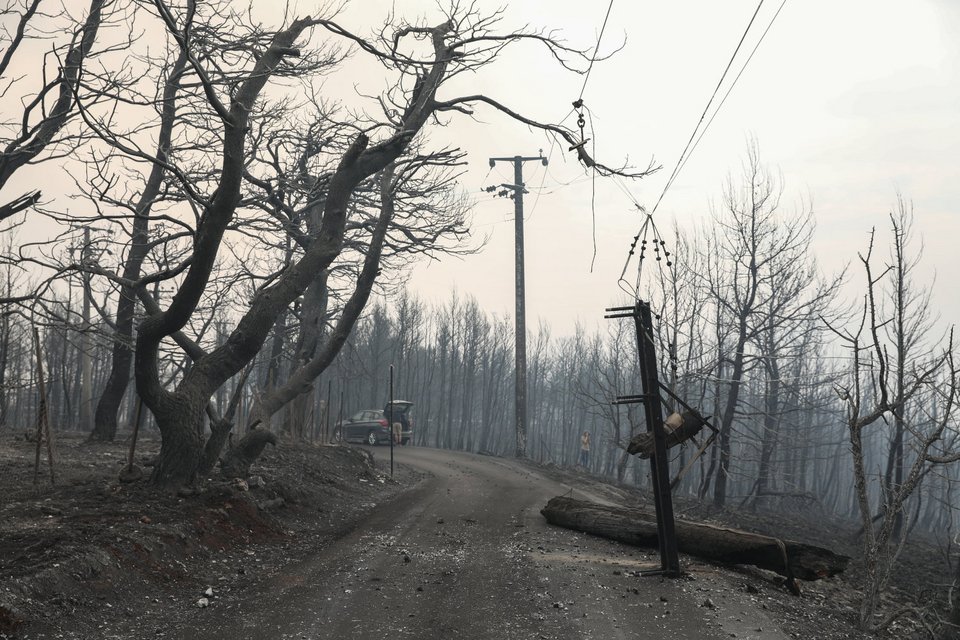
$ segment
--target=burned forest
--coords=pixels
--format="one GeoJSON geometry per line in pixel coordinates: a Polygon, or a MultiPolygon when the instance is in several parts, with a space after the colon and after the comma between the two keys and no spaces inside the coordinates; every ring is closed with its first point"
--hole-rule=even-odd
{"type": "MultiPolygon", "coordinates": [[[[499,5],[478,1],[241,3],[231,0],[5,0],[0,12],[0,438],[0,638],[386,637],[555,638],[960,638],[960,500],[960,430],[952,246],[960,198],[939,154],[960,124],[938,106],[956,97],[941,79],[960,50],[951,40],[919,37],[883,55],[899,24],[893,10],[877,10],[876,33],[859,33],[855,54],[830,27],[806,77],[793,66],[796,43],[817,19],[817,8],[749,2],[701,9],[704,19],[678,42],[691,17],[678,8],[499,5]],[[646,11],[669,27],[640,32],[646,11]],[[877,85],[924,67],[940,73],[877,85]],[[801,98],[782,88],[789,79],[806,90],[801,98]]],[[[924,0],[929,12],[902,9],[905,25],[960,24],[960,14],[924,0]]]]}

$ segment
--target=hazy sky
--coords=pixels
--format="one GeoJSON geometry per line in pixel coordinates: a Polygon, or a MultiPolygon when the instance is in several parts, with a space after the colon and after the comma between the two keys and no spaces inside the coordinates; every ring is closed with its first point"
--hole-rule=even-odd
{"type": "MultiPolygon", "coordinates": [[[[814,248],[825,270],[838,270],[864,248],[872,225],[883,244],[889,239],[887,215],[900,192],[915,205],[916,229],[923,238],[923,277],[934,284],[934,304],[949,323],[960,317],[960,301],[951,280],[960,263],[955,247],[960,231],[960,43],[960,2],[927,0],[789,0],[655,216],[661,228],[689,228],[707,221],[711,202],[718,202],[726,176],[739,173],[749,136],[757,140],[763,162],[781,170],[786,188],[783,207],[794,208],[811,201],[818,225],[814,248]]],[[[628,158],[641,167],[652,157],[665,168],[658,174],[629,186],[634,198],[649,208],[655,202],[757,4],[754,0],[650,2],[615,0],[600,50],[606,52],[626,39],[624,50],[594,68],[583,97],[593,116],[598,159],[614,165],[628,158]]],[[[619,294],[616,284],[630,240],[641,220],[628,197],[607,180],[596,180],[596,234],[591,223],[591,185],[584,170],[558,145],[547,169],[533,163],[526,165],[527,323],[547,318],[557,334],[570,331],[578,319],[592,326],[619,294]],[[591,274],[594,234],[599,255],[591,274]]],[[[456,122],[435,139],[452,139],[469,153],[470,167],[463,185],[476,197],[475,231],[490,238],[485,250],[476,256],[421,265],[412,275],[412,288],[430,299],[445,300],[453,288],[476,297],[490,311],[513,313],[513,204],[478,191],[485,185],[513,181],[509,164],[489,170],[488,157],[551,151],[545,137],[489,111],[481,111],[481,123],[456,122]]],[[[497,65],[470,80],[472,86],[538,119],[555,120],[569,112],[583,78],[560,70],[542,48],[517,46],[497,65]]],[[[556,29],[573,47],[594,45],[607,7],[605,2],[527,1],[507,4],[503,23],[556,29]]],[[[340,21],[359,31],[390,2],[350,2],[340,21]]],[[[781,3],[766,0],[735,68],[736,72],[781,3]]],[[[396,12],[415,16],[433,11],[433,2],[397,1],[396,12]]],[[[377,77],[353,79],[362,87],[376,88],[377,77]]],[[[481,8],[500,4],[480,1],[481,8]]]]}
{"type": "MultiPolygon", "coordinates": [[[[814,248],[825,270],[837,271],[865,247],[871,227],[877,226],[881,247],[889,240],[888,214],[900,193],[915,206],[916,230],[924,242],[922,277],[933,286],[934,305],[947,323],[960,318],[960,299],[951,280],[960,267],[955,247],[960,232],[960,6],[956,0],[789,0],[655,216],[661,229],[707,224],[711,202],[718,202],[727,176],[739,172],[749,137],[758,141],[762,161],[781,171],[786,189],[782,204],[789,209],[811,201],[818,225],[814,248]]],[[[421,264],[411,274],[411,288],[430,301],[447,301],[453,289],[474,296],[490,312],[513,314],[513,203],[480,191],[484,186],[513,181],[510,165],[488,166],[490,156],[550,154],[550,166],[526,165],[527,325],[547,318],[556,333],[569,333],[578,320],[591,326],[602,321],[603,308],[622,301],[617,282],[629,244],[642,219],[627,196],[609,180],[596,179],[594,229],[590,176],[563,147],[491,110],[480,110],[475,122],[461,116],[431,135],[435,144],[456,143],[470,155],[463,186],[475,200],[474,232],[490,239],[481,254],[421,264]],[[594,239],[598,257],[591,273],[594,239]]],[[[583,97],[592,115],[597,158],[606,163],[645,166],[652,158],[664,167],[658,174],[629,185],[632,197],[648,208],[655,202],[756,6],[756,0],[650,2],[615,0],[600,51],[605,54],[625,41],[622,51],[594,67],[583,97]]],[[[584,78],[561,69],[543,47],[525,44],[509,48],[498,62],[442,91],[441,98],[460,92],[483,92],[536,119],[555,122],[570,113],[584,78]]],[[[607,2],[515,0],[504,7],[503,29],[524,26],[552,30],[574,48],[590,48],[596,43],[607,2]]],[[[337,20],[356,33],[368,33],[385,20],[391,5],[399,16],[438,16],[433,0],[349,0],[337,20]]],[[[381,92],[386,82],[378,66],[347,67],[325,85],[335,100],[381,92]]],[[[734,76],[782,2],[766,0],[733,71],[734,76]]],[[[274,3],[256,2],[254,8],[267,25],[281,18],[274,3]]],[[[312,13],[320,3],[314,0],[299,0],[297,14],[312,13]]],[[[501,2],[476,0],[481,11],[495,10],[501,2]]],[[[8,187],[11,197],[23,191],[19,184],[8,187]]],[[[314,38],[330,37],[319,29],[314,38]]]]}

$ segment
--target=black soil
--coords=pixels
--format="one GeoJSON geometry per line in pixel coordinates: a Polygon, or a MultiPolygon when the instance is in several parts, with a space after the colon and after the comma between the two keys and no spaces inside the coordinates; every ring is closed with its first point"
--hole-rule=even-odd
{"type": "MultiPolygon", "coordinates": [[[[254,585],[261,584],[331,540],[347,534],[369,512],[420,481],[421,475],[399,466],[394,477],[362,447],[283,442],[271,448],[253,465],[248,483],[214,478],[204,480],[192,495],[172,495],[152,490],[145,480],[125,483],[118,480],[126,465],[127,443],[85,444],[80,436],[61,436],[55,444],[55,484],[51,484],[44,450],[39,473],[35,475],[35,445],[18,436],[0,435],[0,638],[102,638],[106,629],[135,628],[144,611],[175,601],[182,606],[204,607],[202,600],[238,599],[254,585]]],[[[725,571],[759,602],[787,636],[809,638],[866,638],[856,629],[857,585],[862,572],[857,539],[850,526],[808,508],[786,517],[783,512],[735,510],[716,512],[692,502],[677,500],[678,515],[829,547],[854,558],[845,575],[805,585],[803,597],[795,598],[782,589],[778,577],[746,567],[716,568],[700,564],[698,571],[725,571]]],[[[928,623],[945,602],[948,566],[933,540],[912,542],[905,551],[890,589],[889,608],[912,604],[925,611],[928,623]]],[[[541,467],[537,470],[621,503],[635,505],[648,500],[642,492],[602,482],[588,475],[554,467],[541,467]]],[[[881,637],[925,637],[917,620],[909,615],[891,626],[881,637]]],[[[143,468],[160,446],[149,438],[138,446],[137,464],[143,468]]],[[[163,625],[138,629],[138,637],[164,637],[163,625]]]]}

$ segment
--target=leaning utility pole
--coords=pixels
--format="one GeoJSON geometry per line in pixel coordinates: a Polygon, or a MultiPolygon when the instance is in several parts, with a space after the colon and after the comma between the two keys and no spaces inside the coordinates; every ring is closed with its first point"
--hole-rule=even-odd
{"type": "Polygon", "coordinates": [[[613,404],[644,403],[647,432],[653,433],[654,451],[650,458],[652,487],[657,521],[657,536],[661,559],[661,570],[646,574],[676,577],[681,575],[675,529],[675,521],[669,477],[669,460],[667,456],[666,433],[663,425],[661,389],[667,389],[659,382],[658,365],[650,304],[637,298],[635,307],[619,307],[607,309],[606,318],[617,318],[632,317],[635,322],[642,391],[641,395],[619,396],[613,404]]]}
{"type": "Polygon", "coordinates": [[[523,195],[526,191],[524,187],[522,171],[523,163],[527,161],[541,161],[545,167],[548,163],[547,158],[543,157],[542,152],[536,157],[525,157],[519,156],[490,158],[489,162],[492,169],[497,162],[512,162],[514,166],[514,183],[500,185],[505,189],[513,192],[512,197],[515,204],[515,296],[516,300],[515,327],[515,356],[516,360],[515,373],[516,380],[515,409],[517,443],[516,448],[516,458],[526,457],[526,442],[527,438],[526,427],[527,410],[526,403],[526,368],[524,258],[523,213],[523,195]]]}

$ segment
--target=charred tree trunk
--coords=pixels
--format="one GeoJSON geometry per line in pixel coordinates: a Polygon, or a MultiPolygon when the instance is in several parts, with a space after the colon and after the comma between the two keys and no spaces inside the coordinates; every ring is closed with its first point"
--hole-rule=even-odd
{"type": "Polygon", "coordinates": [[[150,212],[162,186],[167,158],[176,114],[176,96],[187,59],[186,51],[182,49],[172,68],[163,93],[162,117],[155,163],[135,209],[130,248],[124,265],[123,279],[130,284],[123,285],[120,290],[116,315],[110,375],[95,410],[94,427],[89,436],[89,441],[111,441],[115,438],[118,427],[118,413],[131,377],[131,371],[134,355],[132,350],[137,293],[133,283],[140,278],[142,265],[149,249],[149,235],[150,212]]]}
{"type": "Polygon", "coordinates": [[[204,446],[203,456],[201,458],[199,466],[199,474],[204,475],[209,474],[214,468],[219,458],[220,453],[227,442],[233,427],[233,423],[227,420],[222,419],[215,421],[211,421],[210,428],[210,434],[204,446]]]}
{"type": "Polygon", "coordinates": [[[274,325],[273,332],[273,336],[270,353],[264,379],[261,386],[268,392],[277,386],[279,380],[286,333],[286,320],[289,312],[286,308],[279,315],[274,325]]]}
{"type": "Polygon", "coordinates": [[[9,359],[10,333],[10,313],[3,313],[0,322],[0,431],[6,426],[9,401],[8,398],[8,391],[6,387],[6,373],[9,359]]]}
{"type": "Polygon", "coordinates": [[[199,393],[165,394],[161,404],[150,406],[162,436],[161,452],[153,469],[151,480],[160,487],[174,489],[195,483],[200,462],[203,443],[199,426],[203,426],[204,410],[207,400],[199,393]]]}
{"type": "Polygon", "coordinates": [[[727,494],[727,485],[731,460],[731,440],[733,432],[733,427],[743,379],[747,328],[747,314],[742,314],[739,320],[739,330],[735,353],[733,357],[731,379],[721,420],[721,424],[718,435],[719,445],[719,465],[717,469],[714,491],[714,505],[721,508],[725,505],[727,494]]]}
{"type": "Polygon", "coordinates": [[[267,444],[277,445],[278,439],[273,433],[260,429],[250,431],[234,446],[228,450],[221,463],[221,469],[224,475],[228,477],[246,478],[249,474],[250,467],[262,453],[267,444]]]}
{"type": "Polygon", "coordinates": [[[772,477],[772,468],[771,461],[778,438],[779,425],[777,417],[780,411],[780,393],[779,364],[775,356],[771,356],[769,360],[768,371],[769,378],[765,395],[765,403],[766,403],[761,440],[761,452],[756,489],[755,499],[753,504],[754,508],[762,501],[763,497],[770,489],[772,477]]]}
{"type": "MultiPolygon", "coordinates": [[[[717,303],[714,310],[714,324],[716,343],[716,379],[714,385],[713,399],[714,403],[714,415],[720,415],[720,410],[722,394],[721,389],[721,382],[724,378],[725,372],[724,368],[722,324],[721,306],[717,303]]],[[[709,466],[706,466],[706,456],[701,456],[701,476],[698,494],[699,500],[704,500],[710,491],[718,460],[718,447],[710,447],[709,466]]]]}

